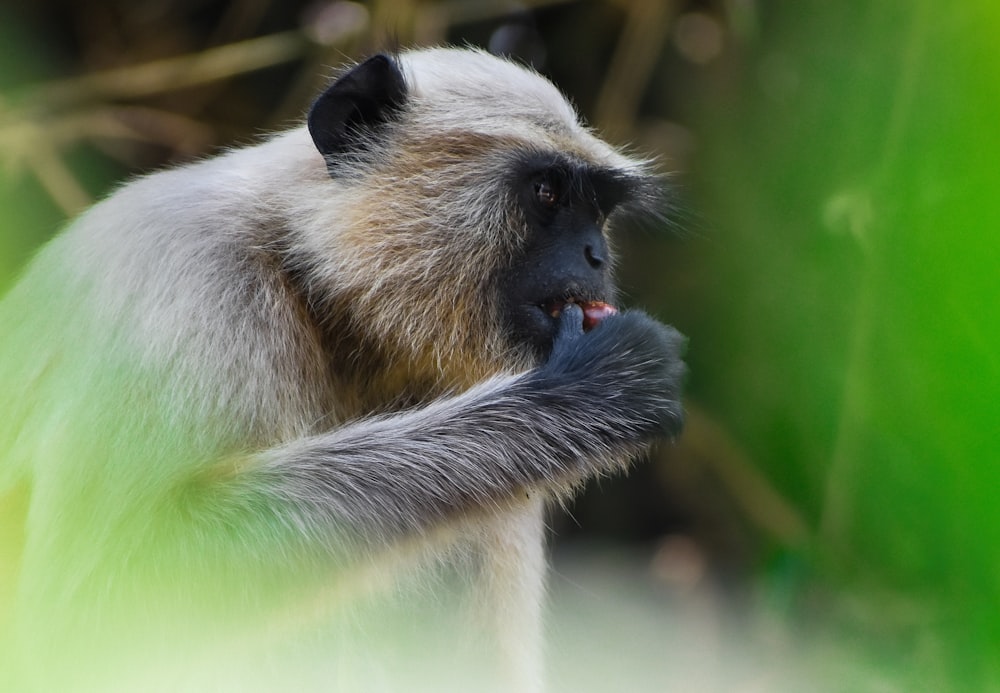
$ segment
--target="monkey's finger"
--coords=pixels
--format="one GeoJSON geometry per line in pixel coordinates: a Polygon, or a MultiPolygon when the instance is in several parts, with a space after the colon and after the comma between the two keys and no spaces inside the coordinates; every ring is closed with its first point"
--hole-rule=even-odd
{"type": "Polygon", "coordinates": [[[574,303],[567,303],[563,308],[558,319],[557,339],[571,339],[581,336],[584,332],[584,311],[580,306],[574,303]]]}

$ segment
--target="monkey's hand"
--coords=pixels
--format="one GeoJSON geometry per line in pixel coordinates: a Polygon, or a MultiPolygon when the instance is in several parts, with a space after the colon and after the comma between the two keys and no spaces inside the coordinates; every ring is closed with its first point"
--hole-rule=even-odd
{"type": "Polygon", "coordinates": [[[683,419],[680,391],[685,368],[681,356],[686,340],[676,329],[662,324],[640,311],[631,311],[606,317],[590,331],[584,333],[584,317],[579,306],[568,304],[560,316],[559,327],[549,359],[539,370],[538,376],[555,388],[578,387],[580,400],[578,424],[624,443],[642,443],[656,438],[676,436],[681,430],[683,419]]]}

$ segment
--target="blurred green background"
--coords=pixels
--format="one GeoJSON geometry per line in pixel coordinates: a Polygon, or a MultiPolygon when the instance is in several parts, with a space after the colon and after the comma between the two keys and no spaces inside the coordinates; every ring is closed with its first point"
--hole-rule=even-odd
{"type": "MultiPolygon", "coordinates": [[[[9,285],[32,252],[74,214],[131,175],[197,157],[293,123],[337,64],[384,47],[467,42],[518,56],[552,78],[608,139],[658,156],[671,177],[675,203],[665,228],[622,229],[620,276],[629,304],[644,306],[689,335],[688,430],[676,447],[663,448],[628,477],[590,488],[555,525],[554,611],[574,609],[603,588],[585,581],[617,564],[654,610],[636,619],[672,619],[686,627],[718,622],[723,636],[705,639],[704,666],[758,656],[778,668],[746,666],[757,676],[728,681],[670,678],[677,690],[1000,691],[1000,532],[997,395],[1000,390],[1000,8],[994,1],[768,2],[757,0],[534,2],[276,2],[268,0],[36,0],[0,8],[0,291],[9,285]]],[[[652,630],[651,652],[672,646],[652,630]]]]}

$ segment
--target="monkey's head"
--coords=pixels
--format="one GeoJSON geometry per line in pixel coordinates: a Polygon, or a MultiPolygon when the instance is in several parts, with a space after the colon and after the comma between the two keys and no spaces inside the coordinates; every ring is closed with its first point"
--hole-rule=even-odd
{"type": "Polygon", "coordinates": [[[346,72],[316,100],[308,116],[309,133],[326,163],[337,211],[329,271],[333,311],[363,348],[380,352],[378,368],[394,374],[393,383],[424,381],[432,388],[467,386],[497,371],[528,367],[549,352],[556,330],[556,315],[566,302],[588,303],[595,320],[616,300],[607,223],[621,212],[655,206],[660,185],[644,163],[616,151],[581,124],[573,108],[550,82],[525,68],[478,50],[437,49],[371,57],[346,72]]]}

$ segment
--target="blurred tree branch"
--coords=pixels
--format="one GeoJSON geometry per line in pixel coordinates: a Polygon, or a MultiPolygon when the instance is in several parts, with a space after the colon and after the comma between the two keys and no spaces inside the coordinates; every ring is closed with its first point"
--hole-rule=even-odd
{"type": "Polygon", "coordinates": [[[164,92],[205,84],[301,58],[310,45],[304,34],[299,31],[288,31],[245,40],[185,55],[98,72],[33,87],[22,99],[15,94],[12,99],[24,111],[42,110],[51,111],[73,107],[83,102],[138,98],[164,92]]]}
{"type": "Polygon", "coordinates": [[[775,489],[723,426],[715,421],[710,414],[696,405],[687,402],[685,430],[679,442],[680,452],[695,458],[713,473],[749,520],[761,530],[787,548],[800,548],[809,541],[811,533],[807,524],[797,509],[775,489]]]}
{"type": "Polygon", "coordinates": [[[663,47],[670,29],[674,3],[670,1],[622,0],[627,16],[625,27],[618,38],[618,42],[599,95],[596,108],[595,119],[603,134],[618,141],[633,129],[640,100],[649,81],[650,76],[663,47]]]}

